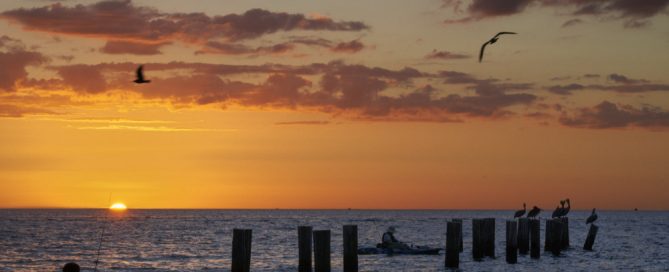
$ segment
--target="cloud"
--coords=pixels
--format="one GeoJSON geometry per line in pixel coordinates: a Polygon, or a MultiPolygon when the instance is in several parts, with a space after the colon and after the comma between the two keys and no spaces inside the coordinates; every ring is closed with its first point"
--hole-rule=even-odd
{"type": "Polygon", "coordinates": [[[134,5],[131,0],[103,1],[86,5],[80,4],[68,6],[58,3],[42,7],[13,9],[0,13],[0,18],[19,24],[26,30],[101,39],[110,42],[103,48],[103,52],[112,52],[148,54],[154,54],[159,47],[173,41],[178,41],[189,44],[204,45],[210,42],[237,42],[250,39],[255,39],[267,34],[300,30],[317,31],[346,31],[351,32],[367,30],[370,26],[358,21],[336,21],[326,16],[308,17],[304,15],[269,11],[261,9],[252,9],[240,14],[229,14],[221,16],[209,16],[203,13],[165,13],[152,8],[134,5]]]}
{"type": "Polygon", "coordinates": [[[145,63],[145,71],[152,80],[151,84],[137,86],[130,82],[137,64],[131,63],[103,63],[95,65],[67,65],[50,67],[58,73],[61,79],[51,79],[50,85],[88,95],[114,91],[135,92],[145,99],[156,99],[183,106],[214,105],[225,107],[229,105],[238,105],[256,108],[271,108],[316,111],[353,119],[427,121],[459,121],[462,116],[483,117],[499,117],[514,114],[507,108],[518,105],[528,105],[539,99],[535,95],[517,92],[532,89],[532,84],[525,83],[503,82],[495,79],[478,79],[471,75],[455,71],[446,71],[436,74],[422,72],[410,67],[395,70],[361,65],[353,65],[336,61],[327,63],[315,63],[297,66],[269,64],[259,65],[225,65],[175,62],[165,63],[145,63]],[[462,84],[471,85],[464,87],[475,90],[475,95],[449,94],[442,90],[428,86],[406,91],[414,86],[414,80],[443,79],[447,84],[447,88],[462,84]],[[234,76],[250,74],[262,76],[242,77],[234,76]],[[173,73],[175,71],[188,71],[186,75],[173,73]],[[252,81],[242,80],[253,77],[252,81]]]}
{"type": "Polygon", "coordinates": [[[561,124],[572,127],[592,128],[596,129],[617,128],[622,128],[630,126],[652,128],[669,128],[669,112],[663,110],[659,108],[644,106],[640,108],[636,108],[630,105],[618,105],[604,100],[603,102],[591,108],[582,108],[574,116],[563,115],[559,120],[561,124]]]}
{"type": "Polygon", "coordinates": [[[0,67],[2,67],[2,72],[0,72],[0,91],[15,91],[15,86],[18,81],[26,80],[28,75],[26,69],[26,67],[33,65],[39,65],[47,62],[49,59],[40,53],[26,50],[24,45],[18,40],[13,39],[7,36],[0,36],[0,67]]]}
{"type": "Polygon", "coordinates": [[[240,55],[251,54],[255,55],[262,54],[281,54],[289,52],[294,50],[295,46],[291,43],[280,43],[270,46],[262,46],[253,48],[242,44],[236,43],[228,43],[216,42],[212,41],[207,43],[202,49],[197,51],[196,54],[212,54],[235,55],[240,55]]]}
{"type": "Polygon", "coordinates": [[[570,19],[562,24],[562,28],[565,28],[570,27],[584,23],[584,21],[580,19],[570,19]]]}
{"type": "MultiPolygon", "coordinates": [[[[581,0],[512,0],[508,1],[486,0],[472,0],[464,12],[468,15],[459,19],[448,19],[444,23],[465,23],[478,21],[484,19],[502,16],[509,16],[519,14],[523,12],[529,7],[534,5],[539,7],[570,10],[570,13],[575,16],[597,16],[625,20],[624,26],[628,28],[637,28],[645,26],[649,24],[648,19],[667,11],[669,4],[669,0],[648,0],[644,1],[632,0],[599,0],[595,1],[581,0]]],[[[444,0],[442,6],[451,7],[457,11],[462,11],[463,1],[444,0]]],[[[568,21],[563,24],[563,27],[572,26],[583,22],[577,18],[568,21]]]]}
{"type": "Polygon", "coordinates": [[[431,53],[425,56],[426,59],[441,59],[445,60],[458,59],[464,59],[471,58],[471,56],[463,54],[454,53],[447,51],[437,51],[435,48],[431,53]]]}
{"type": "Polygon", "coordinates": [[[613,73],[615,74],[610,74],[608,77],[608,79],[617,83],[626,84],[633,84],[642,83],[646,83],[649,81],[642,79],[632,79],[627,77],[623,75],[617,74],[613,73]]]}
{"type": "Polygon", "coordinates": [[[170,43],[153,43],[153,44],[129,42],[125,41],[107,41],[105,45],[99,50],[102,52],[108,54],[123,54],[146,55],[156,55],[161,54],[160,47],[170,43]]]}
{"type": "Polygon", "coordinates": [[[351,40],[353,41],[339,43],[335,46],[330,48],[330,50],[334,52],[353,53],[359,52],[365,48],[364,44],[357,40],[351,40]]]}
{"type": "Polygon", "coordinates": [[[313,120],[311,121],[290,121],[280,122],[276,122],[275,125],[327,125],[332,123],[329,121],[321,121],[313,120]]]}
{"type": "Polygon", "coordinates": [[[0,117],[21,117],[27,114],[55,114],[55,112],[37,107],[31,106],[20,105],[6,104],[0,103],[0,117]]]}
{"type": "Polygon", "coordinates": [[[574,83],[573,84],[565,85],[560,85],[550,86],[547,90],[552,93],[560,95],[569,95],[573,94],[573,91],[586,89],[586,87],[580,84],[574,83]]]}

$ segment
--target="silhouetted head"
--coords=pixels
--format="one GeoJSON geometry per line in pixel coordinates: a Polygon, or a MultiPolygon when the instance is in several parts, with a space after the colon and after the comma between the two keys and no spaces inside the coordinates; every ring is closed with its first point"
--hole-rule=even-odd
{"type": "Polygon", "coordinates": [[[388,227],[386,231],[387,232],[391,233],[395,233],[396,232],[396,228],[393,226],[389,227],[388,227]]]}
{"type": "Polygon", "coordinates": [[[80,272],[80,267],[78,264],[71,262],[66,264],[65,265],[62,270],[64,272],[80,272]]]}
{"type": "Polygon", "coordinates": [[[561,206],[564,207],[566,201],[565,200],[561,200],[560,203],[561,206]]]}
{"type": "Polygon", "coordinates": [[[593,215],[594,214],[596,209],[594,207],[592,210],[593,215]]]}

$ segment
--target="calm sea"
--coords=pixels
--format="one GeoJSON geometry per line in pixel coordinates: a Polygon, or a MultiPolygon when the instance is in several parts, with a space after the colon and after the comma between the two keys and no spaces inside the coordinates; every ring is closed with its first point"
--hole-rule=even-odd
{"type": "MultiPolygon", "coordinates": [[[[66,262],[75,261],[88,271],[93,269],[101,231],[105,229],[99,258],[101,271],[229,271],[233,228],[253,228],[252,271],[297,271],[297,225],[311,225],[316,229],[332,229],[332,251],[333,271],[341,271],[342,252],[341,229],[344,224],[358,224],[359,246],[375,246],[387,226],[396,226],[399,240],[435,247],[445,247],[446,219],[496,217],[496,258],[476,262],[471,259],[471,221],[466,220],[463,227],[465,248],[461,258],[461,269],[465,271],[669,271],[669,212],[626,212],[600,211],[598,223],[600,229],[592,253],[581,250],[587,230],[584,220],[590,212],[573,210],[570,216],[571,248],[561,258],[544,254],[539,261],[521,255],[516,265],[507,265],[504,259],[504,220],[514,213],[510,211],[447,211],[307,210],[131,210],[122,215],[107,216],[107,210],[0,210],[0,271],[58,271],[66,262]]],[[[438,256],[389,256],[383,255],[359,256],[360,271],[444,271],[444,253],[438,256]]]]}

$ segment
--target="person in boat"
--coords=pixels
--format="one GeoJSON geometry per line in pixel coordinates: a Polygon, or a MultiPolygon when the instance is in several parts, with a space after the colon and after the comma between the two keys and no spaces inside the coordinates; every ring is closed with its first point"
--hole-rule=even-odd
{"type": "Polygon", "coordinates": [[[381,248],[398,249],[410,249],[410,247],[406,244],[402,242],[395,238],[394,234],[396,231],[395,227],[390,226],[383,235],[382,238],[381,248]]]}

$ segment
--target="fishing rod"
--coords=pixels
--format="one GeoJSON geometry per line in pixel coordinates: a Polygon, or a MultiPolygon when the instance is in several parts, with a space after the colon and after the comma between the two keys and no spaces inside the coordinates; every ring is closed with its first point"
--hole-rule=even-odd
{"type": "MultiPolygon", "coordinates": [[[[109,213],[107,210],[105,214],[105,219],[103,223],[103,225],[101,229],[101,233],[99,239],[98,247],[96,256],[95,265],[94,271],[97,272],[98,271],[98,267],[100,256],[102,244],[107,224],[106,225],[107,218],[108,220],[109,213]]],[[[107,206],[111,205],[111,196],[112,194],[110,192],[109,197],[108,204],[107,206]]]]}

